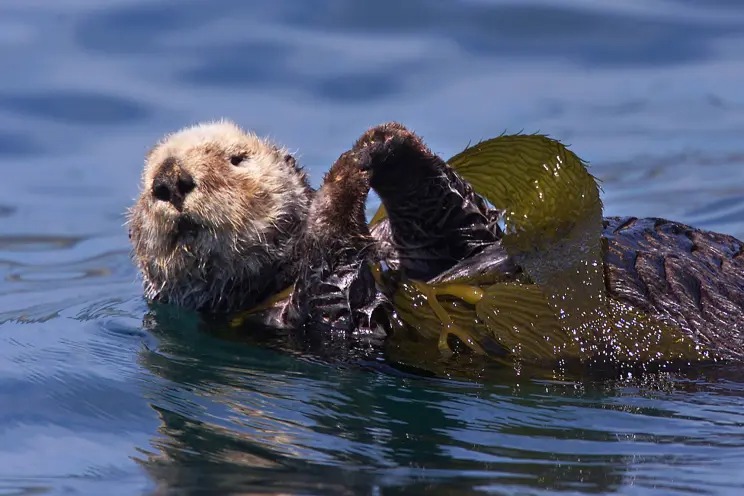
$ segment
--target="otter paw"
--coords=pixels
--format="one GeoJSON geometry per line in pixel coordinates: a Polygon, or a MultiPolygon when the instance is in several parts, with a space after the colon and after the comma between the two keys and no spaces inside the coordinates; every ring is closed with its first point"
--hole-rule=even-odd
{"type": "Polygon", "coordinates": [[[380,166],[394,162],[397,155],[407,149],[420,149],[423,145],[421,139],[401,124],[395,122],[391,122],[373,127],[363,134],[355,143],[351,150],[359,157],[358,163],[361,170],[372,171],[380,166]]]}

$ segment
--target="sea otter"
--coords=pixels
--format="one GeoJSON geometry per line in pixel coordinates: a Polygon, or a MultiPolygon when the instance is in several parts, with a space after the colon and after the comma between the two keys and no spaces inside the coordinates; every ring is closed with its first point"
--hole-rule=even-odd
{"type": "MultiPolygon", "coordinates": [[[[465,180],[404,126],[394,123],[373,127],[333,164],[318,192],[311,189],[301,168],[284,149],[239,129],[233,124],[225,122],[195,126],[166,137],[148,155],[139,199],[130,212],[130,231],[136,261],[143,274],[147,297],[196,309],[217,312],[241,310],[261,302],[284,287],[293,286],[293,293],[265,315],[271,325],[298,326],[308,323],[326,328],[350,330],[383,322],[392,309],[386,296],[376,284],[371,265],[380,262],[411,279],[445,281],[452,277],[485,272],[498,273],[501,280],[520,280],[522,268],[501,245],[503,234],[497,222],[500,214],[486,203],[465,180]],[[370,186],[379,196],[390,217],[370,230],[364,217],[364,204],[370,186]]],[[[608,295],[680,329],[698,343],[715,348],[725,357],[742,356],[744,321],[744,244],[731,236],[700,230],[664,219],[612,218],[604,220],[604,281],[608,295]]]]}

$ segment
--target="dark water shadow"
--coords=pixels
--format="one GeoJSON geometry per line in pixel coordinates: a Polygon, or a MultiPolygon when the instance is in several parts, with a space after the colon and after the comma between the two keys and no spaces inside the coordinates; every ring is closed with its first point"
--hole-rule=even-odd
{"type": "Polygon", "coordinates": [[[674,66],[712,58],[717,40],[744,33],[744,24],[712,22],[690,16],[640,16],[636,13],[562,6],[473,3],[434,3],[418,0],[402,3],[384,0],[370,9],[356,3],[338,0],[317,0],[306,2],[260,0],[249,5],[235,0],[217,0],[207,10],[197,1],[178,2],[172,1],[110,9],[88,15],[76,25],[75,40],[85,50],[113,55],[136,54],[183,59],[183,68],[175,70],[174,79],[189,85],[281,90],[326,101],[347,102],[373,101],[446,84],[453,74],[442,74],[443,65],[456,73],[500,61],[547,61],[588,68],[674,66]],[[437,43],[419,56],[384,57],[393,47],[385,39],[391,37],[437,43]],[[332,48],[316,41],[331,34],[367,40],[362,44],[337,44],[332,48]],[[199,30],[205,41],[195,46],[181,47],[176,41],[182,33],[199,30]],[[292,36],[268,36],[265,29],[292,32],[292,36]],[[225,21],[228,34],[209,25],[225,21]],[[440,52],[438,46],[456,46],[457,51],[440,52]],[[340,64],[329,66],[326,61],[337,58],[340,64]],[[216,29],[214,42],[209,37],[210,29],[216,29]],[[370,51],[375,57],[365,60],[370,51]]]}
{"type": "Polygon", "coordinates": [[[7,110],[30,117],[38,117],[53,121],[68,122],[79,124],[104,125],[130,123],[144,119],[150,114],[147,107],[134,101],[113,95],[99,94],[66,90],[38,93],[10,93],[0,94],[0,110],[7,110]]]}
{"type": "Polygon", "coordinates": [[[451,40],[470,53],[491,57],[526,58],[563,58],[582,65],[605,66],[676,64],[707,58],[711,42],[720,37],[744,32],[744,27],[739,24],[716,24],[688,17],[640,17],[632,13],[584,9],[580,7],[476,3],[433,3],[422,0],[413,0],[404,4],[390,0],[379,1],[373,9],[341,0],[318,0],[301,3],[285,0],[252,2],[250,6],[236,0],[221,0],[213,3],[211,9],[205,10],[199,2],[167,2],[96,13],[78,26],[77,41],[88,49],[110,53],[131,53],[148,50],[175,51],[179,49],[163,42],[173,33],[188,31],[220,18],[244,20],[246,26],[262,23],[299,27],[313,31],[383,34],[432,35],[451,40]]]}
{"type": "MultiPolygon", "coordinates": [[[[7,158],[16,158],[20,157],[33,156],[45,151],[46,147],[40,142],[28,134],[11,131],[4,131],[0,130],[0,157],[7,158]]],[[[3,209],[8,207],[0,207],[0,217],[4,217],[3,209]]]]}

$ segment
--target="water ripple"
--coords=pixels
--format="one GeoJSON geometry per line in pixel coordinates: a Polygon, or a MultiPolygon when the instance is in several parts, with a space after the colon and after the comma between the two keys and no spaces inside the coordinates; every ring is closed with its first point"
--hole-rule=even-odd
{"type": "Polygon", "coordinates": [[[675,493],[736,494],[744,482],[744,369],[707,370],[687,377],[657,375],[614,382],[533,380],[498,370],[480,383],[419,377],[375,363],[363,368],[324,363],[316,357],[285,353],[257,328],[230,333],[207,326],[193,313],[146,304],[130,257],[123,212],[135,197],[144,154],[162,134],[198,120],[230,117],[295,149],[316,184],[326,168],[367,126],[390,119],[401,120],[422,134],[435,151],[449,157],[469,143],[507,131],[546,132],[572,145],[602,180],[607,214],[662,216],[744,237],[744,93],[744,11],[739,0],[661,0],[642,2],[600,2],[556,0],[429,2],[384,0],[366,8],[343,0],[280,0],[199,2],[195,0],[58,0],[44,3],[6,0],[0,3],[0,44],[7,67],[0,84],[0,377],[0,494],[64,493],[119,494],[291,493],[296,494],[498,494],[675,493]]]}
{"type": "Polygon", "coordinates": [[[32,117],[41,117],[46,119],[80,124],[95,125],[118,124],[139,120],[148,116],[149,111],[141,105],[123,98],[101,94],[97,95],[89,92],[59,91],[40,94],[27,93],[9,94],[0,94],[0,110],[5,109],[32,117]]]}

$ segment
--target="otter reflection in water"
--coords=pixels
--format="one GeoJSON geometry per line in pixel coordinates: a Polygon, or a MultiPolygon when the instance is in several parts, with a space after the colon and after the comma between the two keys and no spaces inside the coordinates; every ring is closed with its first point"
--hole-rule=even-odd
{"type": "MultiPolygon", "coordinates": [[[[403,324],[396,317],[396,289],[413,281],[427,281],[441,285],[467,280],[539,289],[530,257],[517,257],[507,246],[509,238],[498,225],[503,211],[492,208],[456,170],[430,151],[418,136],[396,123],[371,128],[331,166],[319,190],[312,191],[301,168],[285,150],[225,122],[195,126],[166,137],[148,154],[140,196],[130,213],[130,234],[148,298],[209,312],[235,312],[260,304],[260,318],[271,326],[317,330],[315,339],[370,339],[373,346],[383,342],[390,330],[403,324]],[[370,229],[363,213],[369,187],[379,195],[388,217],[370,229]],[[288,286],[293,289],[287,296],[273,297],[288,286]]],[[[690,342],[690,346],[711,352],[704,357],[739,358],[744,351],[744,246],[735,238],[660,219],[606,218],[597,232],[601,294],[596,295],[651,320],[660,332],[672,332],[690,342]]],[[[432,310],[453,336],[476,350],[507,358],[515,349],[495,339],[487,347],[453,324],[431,297],[432,310]]],[[[445,332],[444,347],[458,348],[445,332]]],[[[455,296],[464,294],[459,285],[455,296]]]]}

